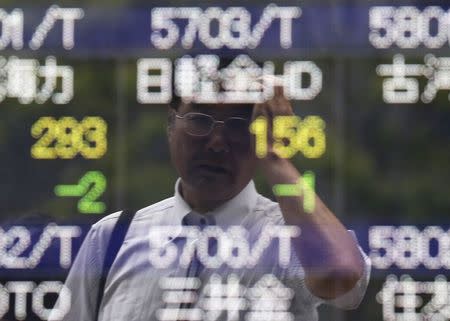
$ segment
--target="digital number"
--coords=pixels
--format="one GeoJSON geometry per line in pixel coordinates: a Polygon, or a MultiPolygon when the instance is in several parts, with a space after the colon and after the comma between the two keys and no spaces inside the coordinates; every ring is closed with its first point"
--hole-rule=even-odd
{"type": "Polygon", "coordinates": [[[3,266],[13,268],[21,268],[26,266],[26,259],[23,257],[21,257],[22,253],[30,246],[31,242],[31,237],[26,228],[22,226],[15,226],[10,228],[6,234],[0,227],[0,254],[1,252],[0,266],[3,266]]]}
{"type": "Polygon", "coordinates": [[[202,230],[195,226],[185,226],[179,231],[170,226],[154,226],[150,228],[148,241],[150,249],[148,256],[150,263],[157,268],[166,268],[172,264],[177,263],[183,267],[187,267],[195,254],[204,266],[208,268],[218,268],[225,264],[233,268],[252,268],[258,265],[266,250],[275,239],[278,244],[278,263],[280,267],[288,267],[291,259],[292,240],[300,235],[298,226],[274,225],[263,229],[254,241],[249,241],[250,234],[246,229],[240,226],[232,226],[225,230],[218,226],[208,226],[202,230]],[[187,240],[182,247],[178,246],[169,241],[175,237],[187,240]],[[210,247],[218,249],[211,254],[210,247]],[[215,240],[217,245],[213,245],[211,240],[215,240]]]}
{"type": "Polygon", "coordinates": [[[34,138],[38,138],[38,141],[32,146],[31,150],[31,154],[34,158],[38,158],[53,159],[57,157],[56,150],[53,148],[49,147],[53,142],[56,136],[57,122],[54,118],[50,117],[42,117],[35,123],[33,125],[31,129],[31,134],[34,138]]]}
{"type": "Polygon", "coordinates": [[[283,158],[290,158],[294,156],[297,152],[296,143],[297,130],[297,126],[301,121],[298,116],[278,116],[274,118],[273,125],[273,147],[276,154],[283,158]],[[287,144],[283,143],[286,139],[290,142],[287,144]]]}
{"type": "Polygon", "coordinates": [[[326,148],[326,139],[324,131],[325,123],[323,119],[317,116],[307,116],[300,124],[299,131],[297,137],[295,141],[295,148],[300,151],[308,158],[318,158],[325,152],[326,148]]]}
{"type": "Polygon", "coordinates": [[[262,116],[260,116],[251,123],[250,128],[250,132],[255,135],[255,152],[258,158],[264,158],[267,154],[267,140],[268,126],[266,118],[262,116]]]}
{"type": "Polygon", "coordinates": [[[55,154],[61,158],[65,159],[69,159],[73,158],[77,155],[80,148],[80,143],[82,140],[82,132],[79,127],[77,120],[72,117],[64,117],[57,121],[54,122],[56,128],[55,133],[57,138],[55,146],[55,154]]]}
{"type": "Polygon", "coordinates": [[[32,125],[31,136],[39,140],[31,147],[31,154],[33,158],[40,159],[53,159],[57,158],[68,159],[73,159],[79,152],[84,158],[91,159],[97,159],[102,157],[107,151],[107,123],[100,117],[85,117],[80,123],[74,117],[63,117],[56,121],[53,117],[42,117],[32,125]]]}
{"type": "Polygon", "coordinates": [[[82,128],[84,134],[84,138],[82,146],[80,152],[83,157],[89,159],[100,158],[106,153],[107,149],[107,127],[106,123],[102,118],[98,117],[87,117],[79,124],[82,128]]]}
{"type": "Polygon", "coordinates": [[[106,189],[107,181],[104,175],[98,171],[90,171],[81,177],[77,185],[57,185],[54,190],[56,195],[62,197],[81,197],[78,203],[78,210],[82,213],[93,213],[97,214],[104,213],[106,208],[105,203],[96,200],[104,193],[106,189]]]}
{"type": "Polygon", "coordinates": [[[273,191],[276,196],[283,196],[287,197],[298,196],[303,196],[303,208],[306,213],[313,213],[315,208],[315,202],[316,198],[315,189],[315,174],[310,171],[306,171],[298,180],[296,184],[275,184],[273,187],[273,191]]]}
{"type": "Polygon", "coordinates": [[[369,231],[369,237],[370,257],[374,266],[379,269],[386,269],[395,265],[400,268],[405,269],[412,269],[416,268],[421,264],[428,269],[439,269],[441,268],[450,269],[450,235],[449,231],[444,231],[440,226],[428,226],[422,232],[416,226],[401,226],[397,227],[391,226],[372,226],[369,231]],[[436,245],[436,249],[435,253],[431,253],[431,246],[432,242],[436,245]]]}
{"type": "Polygon", "coordinates": [[[386,269],[392,266],[394,261],[393,242],[392,238],[394,227],[390,226],[377,226],[375,227],[371,227],[369,231],[369,246],[371,250],[370,257],[374,266],[380,269],[386,269]]]}
{"type": "MultiPolygon", "coordinates": [[[[306,158],[318,158],[323,155],[326,149],[325,123],[322,118],[315,116],[308,116],[303,120],[297,116],[275,116],[273,122],[273,148],[275,153],[282,158],[291,158],[298,152],[302,152],[306,158]]],[[[268,150],[268,125],[266,117],[260,116],[251,123],[250,128],[250,132],[255,135],[255,152],[258,158],[262,158],[266,157],[268,150]]]]}
{"type": "Polygon", "coordinates": [[[11,269],[33,269],[39,264],[49,248],[52,246],[52,242],[55,238],[59,238],[60,249],[59,256],[59,263],[61,268],[69,268],[72,262],[72,254],[73,250],[72,245],[72,239],[81,236],[81,228],[77,226],[57,226],[53,223],[46,226],[38,240],[32,244],[31,240],[32,232],[24,226],[13,226],[7,230],[0,229],[0,267],[11,269]]]}
{"type": "Polygon", "coordinates": [[[151,24],[152,30],[151,41],[156,48],[165,50],[172,48],[181,38],[181,45],[185,48],[192,48],[198,34],[198,40],[209,49],[219,49],[225,46],[233,49],[256,48],[260,43],[265,33],[275,20],[279,20],[280,28],[280,44],[282,48],[290,48],[292,44],[292,29],[293,20],[300,17],[302,10],[298,7],[281,7],[271,4],[265,8],[259,20],[252,28],[250,11],[243,7],[231,7],[224,9],[217,7],[209,7],[204,10],[199,7],[158,7],[153,9],[151,13],[151,24]],[[189,20],[183,32],[173,20],[189,20]],[[213,32],[211,26],[218,23],[218,33],[213,32]]]}
{"type": "Polygon", "coordinates": [[[449,41],[450,31],[450,13],[444,11],[440,6],[428,6],[422,12],[417,8],[413,6],[402,6],[398,7],[388,6],[378,6],[370,8],[369,14],[369,28],[370,26],[369,40],[374,47],[379,48],[388,48],[395,44],[401,48],[416,48],[421,44],[428,48],[439,48],[443,47],[445,43],[449,41]],[[432,24],[436,24],[436,32],[433,31],[432,24]]]}
{"type": "Polygon", "coordinates": [[[104,175],[100,172],[96,171],[89,172],[80,179],[79,185],[83,186],[87,192],[80,200],[78,203],[78,208],[81,213],[103,213],[105,210],[105,203],[96,201],[104,192],[106,188],[106,179],[104,175]]]}

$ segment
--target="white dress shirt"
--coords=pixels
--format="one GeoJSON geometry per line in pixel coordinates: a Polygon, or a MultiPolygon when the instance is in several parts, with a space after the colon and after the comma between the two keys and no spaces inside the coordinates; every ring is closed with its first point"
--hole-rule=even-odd
{"type": "MultiPolygon", "coordinates": [[[[193,219],[202,217],[192,211],[178,191],[179,179],[175,186],[175,196],[139,210],[136,214],[131,224],[125,239],[112,266],[106,282],[104,294],[100,309],[99,321],[141,321],[158,320],[162,317],[164,310],[169,308],[167,295],[161,287],[161,279],[169,277],[185,277],[189,268],[173,264],[164,268],[156,268],[149,258],[150,247],[149,232],[153,227],[168,226],[175,237],[183,228],[182,220],[189,214],[193,219]]],[[[281,267],[278,261],[278,254],[274,254],[272,246],[263,253],[260,263],[250,268],[235,269],[223,263],[218,270],[203,268],[199,277],[202,282],[201,288],[197,292],[198,296],[197,301],[189,306],[195,312],[202,311],[201,320],[224,320],[233,319],[231,312],[227,308],[240,310],[240,314],[235,315],[235,320],[243,320],[251,316],[250,312],[261,309],[261,305],[241,302],[249,302],[244,290],[255,288],[255,284],[270,273],[285,286],[291,289],[292,298],[286,306],[280,300],[275,309],[286,310],[283,318],[283,311],[279,312],[277,320],[292,320],[313,321],[318,320],[317,306],[323,303],[330,304],[343,309],[352,309],[358,306],[364,295],[370,277],[370,262],[367,256],[361,251],[365,261],[365,272],[352,290],[336,299],[327,301],[317,297],[310,292],[304,283],[304,271],[294,252],[288,266],[281,267]],[[207,311],[215,301],[207,301],[209,292],[205,291],[205,286],[211,278],[222,278],[222,283],[226,283],[230,275],[238,279],[244,294],[234,293],[229,301],[217,299],[225,311],[207,311]]],[[[71,292],[71,310],[61,319],[67,321],[94,321],[94,316],[101,268],[111,231],[120,214],[116,212],[94,224],[86,237],[68,276],[65,284],[71,292]]],[[[211,218],[215,225],[225,231],[231,226],[242,226],[248,231],[249,239],[256,239],[263,229],[271,226],[284,225],[284,221],[279,205],[257,193],[252,180],[238,195],[213,211],[205,214],[206,218],[211,218]]],[[[177,244],[177,237],[168,240],[166,244],[177,244]]],[[[62,320],[53,312],[49,320],[62,320]]],[[[264,311],[262,315],[268,316],[270,312],[264,311]]],[[[258,320],[262,320],[257,314],[253,314],[258,320]]]]}

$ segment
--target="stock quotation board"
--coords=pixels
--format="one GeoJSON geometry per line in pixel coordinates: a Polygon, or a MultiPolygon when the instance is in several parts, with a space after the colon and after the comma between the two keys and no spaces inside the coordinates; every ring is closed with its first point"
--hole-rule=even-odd
{"type": "Polygon", "coordinates": [[[112,3],[91,1],[47,3],[3,0],[0,4],[0,277],[0,320],[47,320],[53,308],[63,315],[70,307],[70,293],[63,287],[65,278],[91,225],[106,215],[128,208],[142,208],[173,195],[177,175],[171,163],[167,140],[168,105],[176,98],[187,104],[259,104],[273,98],[278,85],[293,105],[295,116],[279,116],[272,124],[262,117],[251,123],[248,129],[255,140],[255,156],[262,158],[267,156],[269,128],[277,155],[291,160],[303,175],[302,182],[269,186],[259,173],[254,179],[259,192],[268,197],[303,195],[305,212],[313,212],[316,192],[348,228],[353,230],[372,265],[369,287],[361,305],[355,311],[320,310],[320,320],[441,321],[450,320],[450,53],[450,5],[445,1],[411,1],[330,2],[250,2],[244,5],[228,2],[155,2],[119,1],[112,3]]]}

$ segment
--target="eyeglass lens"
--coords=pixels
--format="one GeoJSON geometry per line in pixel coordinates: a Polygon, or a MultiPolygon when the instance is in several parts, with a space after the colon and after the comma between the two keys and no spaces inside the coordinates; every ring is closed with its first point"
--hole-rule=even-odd
{"type": "MultiPolygon", "coordinates": [[[[210,116],[205,114],[195,113],[187,113],[184,117],[186,124],[186,128],[187,133],[196,136],[204,136],[208,135],[212,131],[214,124],[214,119],[210,116]]],[[[227,133],[228,137],[233,140],[239,140],[249,135],[249,131],[248,128],[249,124],[247,120],[240,118],[236,117],[232,117],[225,120],[225,126],[227,133]]]]}

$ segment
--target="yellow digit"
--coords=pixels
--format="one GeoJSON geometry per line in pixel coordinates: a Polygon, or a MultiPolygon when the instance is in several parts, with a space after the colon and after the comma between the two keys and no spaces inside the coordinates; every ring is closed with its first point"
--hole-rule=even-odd
{"type": "Polygon", "coordinates": [[[267,153],[267,135],[268,127],[266,118],[263,116],[259,116],[251,123],[250,128],[249,127],[251,133],[255,135],[255,152],[258,158],[262,158],[266,157],[267,153]]]}
{"type": "Polygon", "coordinates": [[[326,138],[324,130],[325,126],[325,123],[323,119],[317,116],[307,116],[301,123],[299,132],[297,136],[296,143],[297,148],[308,158],[318,158],[323,155],[326,149],[326,138]]]}
{"type": "Polygon", "coordinates": [[[82,140],[82,132],[79,127],[80,127],[76,119],[72,117],[62,117],[58,123],[57,139],[57,143],[55,147],[57,155],[63,159],[72,159],[77,155],[80,144],[82,140]]]}
{"type": "Polygon", "coordinates": [[[274,117],[273,128],[273,133],[274,143],[273,147],[275,152],[279,157],[284,158],[290,158],[294,156],[298,151],[295,145],[295,141],[297,133],[297,128],[300,121],[300,117],[293,115],[289,116],[278,116],[274,117]]]}
{"type": "Polygon", "coordinates": [[[91,159],[95,159],[100,158],[106,153],[107,149],[107,140],[106,136],[107,132],[107,125],[105,121],[100,117],[85,117],[82,121],[80,125],[82,127],[84,135],[84,141],[80,150],[81,155],[85,158],[91,159]]]}
{"type": "Polygon", "coordinates": [[[32,137],[39,139],[31,148],[31,157],[38,159],[55,159],[57,156],[56,152],[54,148],[50,146],[54,141],[57,137],[56,135],[57,129],[57,121],[52,117],[41,117],[32,125],[31,129],[31,133],[32,137]]]}

